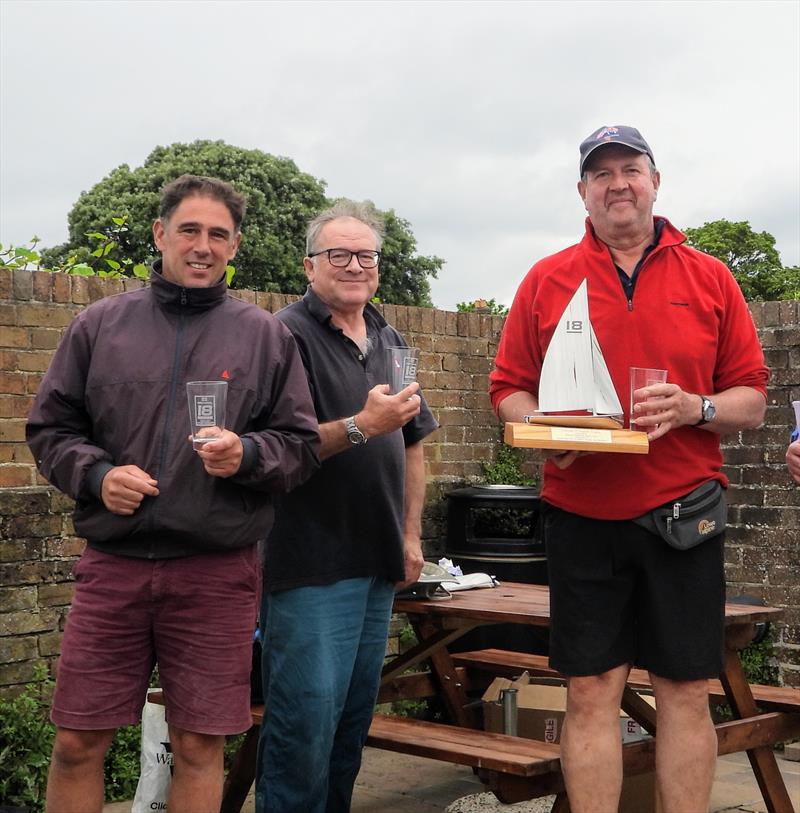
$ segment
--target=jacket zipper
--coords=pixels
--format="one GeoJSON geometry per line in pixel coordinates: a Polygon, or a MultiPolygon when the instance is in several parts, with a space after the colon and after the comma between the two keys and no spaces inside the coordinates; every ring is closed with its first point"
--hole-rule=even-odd
{"type": "MultiPolygon", "coordinates": [[[[627,302],[627,311],[633,312],[633,298],[636,285],[644,266],[650,258],[657,250],[659,246],[654,246],[637,265],[630,280],[630,286],[626,286],[622,283],[627,302]]],[[[615,269],[617,268],[615,263],[615,269]]]]}
{"type": "MultiPolygon", "coordinates": [[[[185,324],[185,312],[181,311],[176,335],[174,356],[162,437],[160,454],[158,460],[158,477],[160,485],[160,477],[164,469],[169,447],[170,427],[175,408],[176,394],[179,376],[179,368],[182,352],[183,337],[185,324]]],[[[156,500],[148,522],[148,531],[152,532],[156,526],[156,518],[158,511],[158,504],[156,500]]],[[[150,547],[148,558],[155,558],[155,548],[156,540],[151,537],[150,547]]],[[[180,303],[184,308],[188,302],[187,292],[182,288],[180,298],[180,303]]]]}
{"type": "Polygon", "coordinates": [[[647,261],[661,248],[660,244],[661,236],[664,227],[663,224],[655,229],[655,243],[645,249],[645,251],[634,269],[633,273],[630,278],[630,286],[627,286],[621,278],[623,273],[611,258],[615,269],[620,277],[620,282],[623,287],[623,291],[627,301],[627,309],[629,312],[633,311],[633,299],[635,286],[638,281],[638,277],[647,261]]]}

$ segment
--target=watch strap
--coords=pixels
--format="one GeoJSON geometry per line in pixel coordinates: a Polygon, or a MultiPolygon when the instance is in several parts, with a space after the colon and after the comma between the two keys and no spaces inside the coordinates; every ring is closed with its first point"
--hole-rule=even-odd
{"type": "Polygon", "coordinates": [[[701,399],[701,416],[699,421],[693,426],[699,427],[704,425],[714,418],[715,412],[714,405],[710,398],[704,395],[700,395],[701,399]]]}

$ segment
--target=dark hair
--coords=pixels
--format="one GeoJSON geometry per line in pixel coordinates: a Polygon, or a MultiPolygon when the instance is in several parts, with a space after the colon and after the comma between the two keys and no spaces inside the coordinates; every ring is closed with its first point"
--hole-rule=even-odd
{"type": "Polygon", "coordinates": [[[185,198],[197,195],[211,197],[224,204],[232,217],[236,231],[240,231],[246,210],[246,198],[230,184],[217,178],[184,174],[166,185],[162,190],[159,214],[160,219],[166,221],[185,198]]]}

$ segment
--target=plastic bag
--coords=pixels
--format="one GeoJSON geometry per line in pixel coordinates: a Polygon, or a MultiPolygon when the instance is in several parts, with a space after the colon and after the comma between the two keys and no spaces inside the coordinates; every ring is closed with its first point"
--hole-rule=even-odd
{"type": "Polygon", "coordinates": [[[140,775],[130,813],[153,813],[153,811],[166,811],[173,766],[173,760],[167,724],[165,718],[165,707],[161,704],[148,702],[144,704],[142,716],[141,759],[140,775]]]}
{"type": "Polygon", "coordinates": [[[442,586],[447,590],[451,592],[480,588],[490,588],[495,587],[499,584],[493,575],[482,573],[472,573],[451,577],[442,581],[442,586]]]}

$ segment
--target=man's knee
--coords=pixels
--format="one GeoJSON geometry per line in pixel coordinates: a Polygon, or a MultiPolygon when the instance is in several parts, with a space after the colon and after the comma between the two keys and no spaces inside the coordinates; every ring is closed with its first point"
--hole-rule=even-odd
{"type": "Polygon", "coordinates": [[[53,748],[52,761],[54,765],[61,769],[72,770],[101,765],[115,735],[116,729],[87,731],[62,728],[58,727],[56,731],[53,748]]]}
{"type": "Polygon", "coordinates": [[[598,715],[603,714],[613,716],[618,715],[622,695],[629,670],[629,665],[624,665],[601,674],[589,676],[569,677],[567,681],[568,699],[568,712],[573,715],[598,715]]]}
{"type": "Polygon", "coordinates": [[[676,681],[657,676],[651,673],[650,677],[654,690],[659,719],[664,719],[679,716],[683,718],[690,717],[698,719],[704,719],[710,717],[708,683],[707,679],[688,681],[676,681]]]}
{"type": "Polygon", "coordinates": [[[221,762],[224,746],[224,736],[204,734],[188,731],[173,727],[169,728],[170,742],[176,767],[191,770],[203,770],[214,766],[216,762],[221,762]]]}
{"type": "Polygon", "coordinates": [[[617,667],[599,675],[585,675],[567,678],[567,690],[570,702],[578,705],[619,703],[630,668],[626,665],[617,667]]]}

